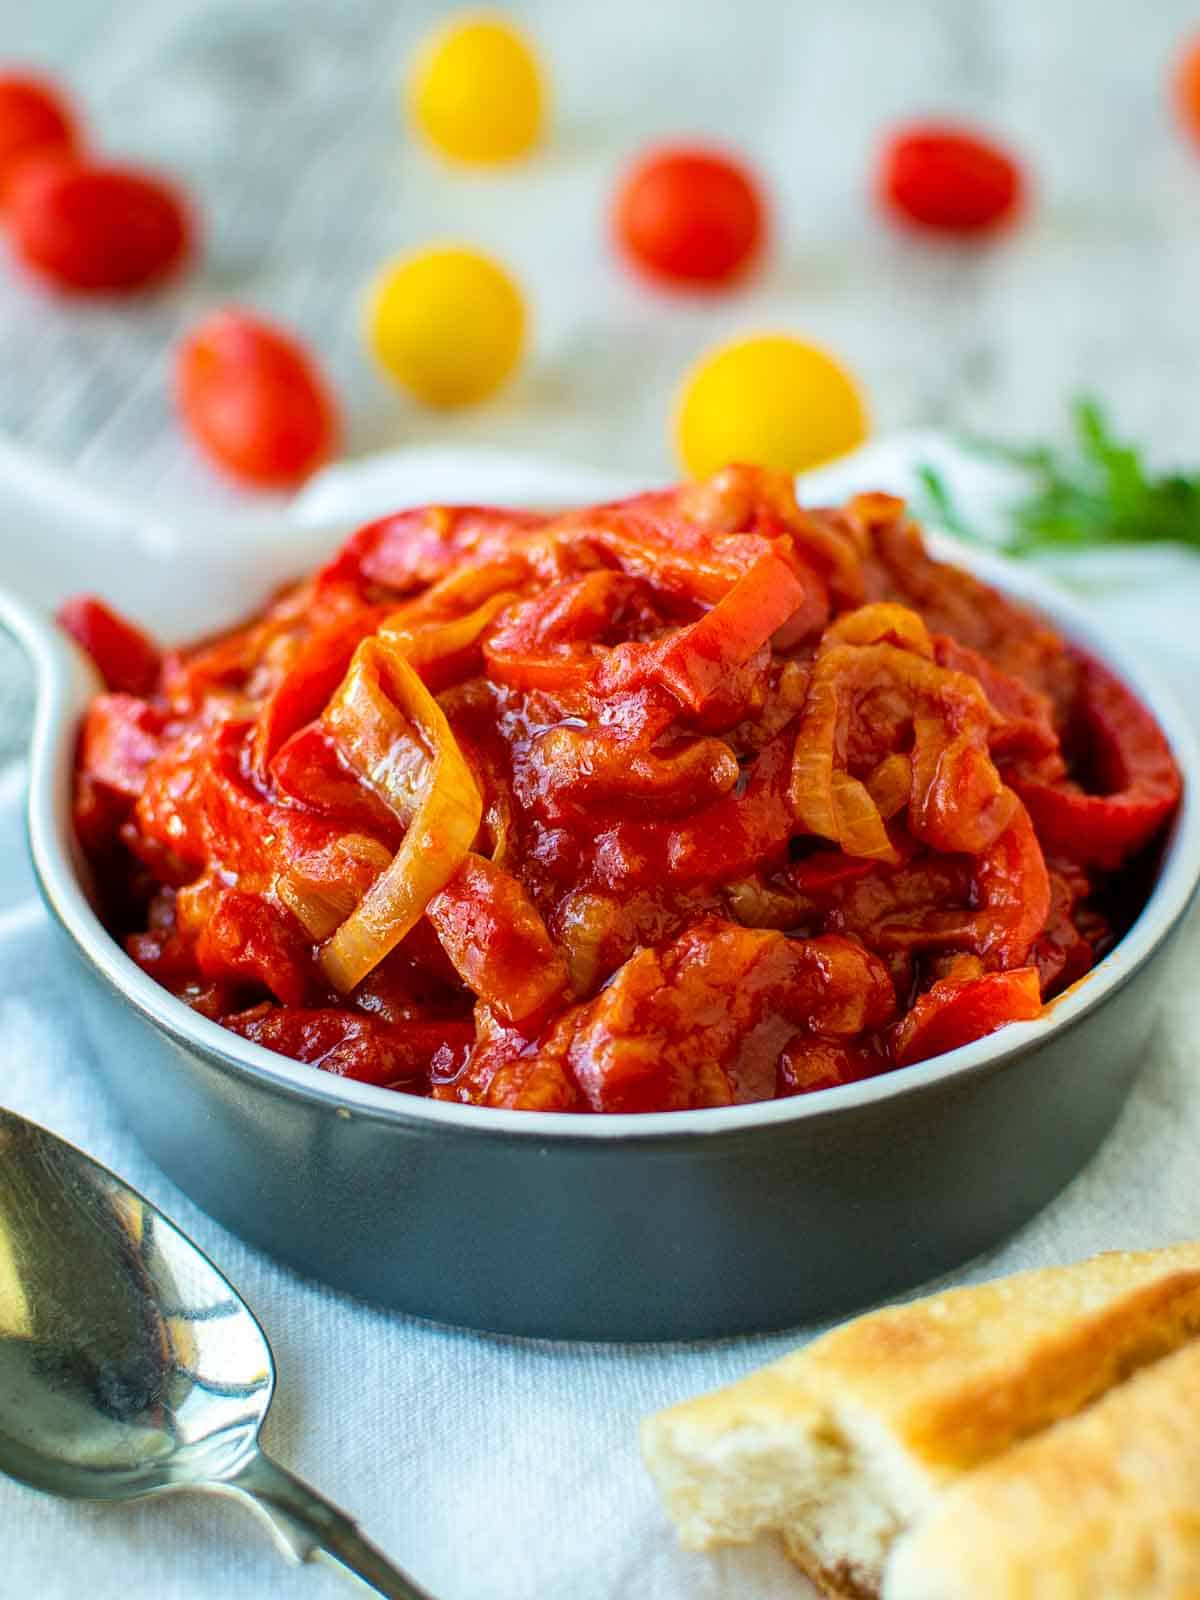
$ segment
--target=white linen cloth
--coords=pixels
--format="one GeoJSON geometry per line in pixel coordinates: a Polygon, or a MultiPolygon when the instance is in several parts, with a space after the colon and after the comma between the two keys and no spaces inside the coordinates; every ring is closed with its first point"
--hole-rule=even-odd
{"type": "MultiPolygon", "coordinates": [[[[80,1144],[140,1188],[203,1246],[246,1295],[274,1343],[280,1382],[265,1441],[278,1458],[342,1505],[440,1600],[617,1600],[728,1600],[754,1595],[806,1598],[811,1591],[772,1545],[700,1556],[679,1552],[637,1455],[636,1427],[644,1413],[739,1376],[793,1347],[813,1329],[718,1343],[624,1347],[520,1341],[434,1326],[344,1299],[273,1264],[206,1218],[147,1160],[102,1093],[91,1067],[105,1040],[86,1037],[73,1000],[70,974],[55,951],[25,863],[21,830],[22,762],[12,755],[0,776],[0,1100],[80,1144]]],[[[217,1500],[185,1495],[129,1508],[65,1505],[0,1479],[0,1596],[5,1600],[260,1600],[263,1595],[334,1599],[344,1588],[328,1571],[289,1572],[246,1512],[217,1500]]],[[[1149,1245],[1200,1234],[1200,1081],[1192,1045],[1200,1022],[1200,987],[1184,982],[1170,992],[1149,1061],[1115,1132],[1077,1182],[1017,1237],[954,1277],[956,1282],[1073,1258],[1107,1247],[1149,1245]]],[[[1195,702],[1200,562],[1180,551],[1149,551],[1092,557],[1068,572],[1112,626],[1130,632],[1160,657],[1179,693],[1195,702]]],[[[390,457],[332,470],[303,496],[294,513],[309,522],[355,517],[421,497],[518,495],[530,464],[444,454],[390,457]]],[[[913,461],[940,457],[975,504],[995,499],[996,479],[974,474],[938,440],[925,437],[880,444],[819,477],[812,496],[854,487],[908,488],[913,461]]],[[[6,655],[0,699],[0,749],[19,750],[28,703],[6,655]]],[[[23,537],[21,492],[0,482],[6,541],[23,537]]],[[[1194,924],[1180,952],[1185,964],[1200,952],[1194,924]]]]}

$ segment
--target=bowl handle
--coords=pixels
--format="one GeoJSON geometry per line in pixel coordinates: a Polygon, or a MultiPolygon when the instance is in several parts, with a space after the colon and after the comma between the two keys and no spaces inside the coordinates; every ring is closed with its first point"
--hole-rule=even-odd
{"type": "Polygon", "coordinates": [[[45,459],[0,437],[0,511],[6,530],[0,545],[0,588],[50,607],[69,594],[112,585],[115,560],[127,570],[139,561],[161,561],[164,545],[169,547],[173,536],[156,518],[99,491],[45,459]]]}
{"type": "Polygon", "coordinates": [[[35,604],[7,589],[0,588],[0,629],[12,636],[24,652],[34,671],[40,712],[51,710],[49,702],[69,697],[74,703],[103,689],[103,685],[93,664],[80,647],[35,604]]]}
{"type": "Polygon", "coordinates": [[[98,673],[83,651],[34,606],[0,589],[0,628],[13,636],[30,661],[34,673],[36,702],[29,748],[28,795],[26,814],[30,851],[42,881],[59,877],[65,869],[86,885],[89,875],[71,828],[72,757],[80,719],[89,700],[104,688],[98,673]]]}

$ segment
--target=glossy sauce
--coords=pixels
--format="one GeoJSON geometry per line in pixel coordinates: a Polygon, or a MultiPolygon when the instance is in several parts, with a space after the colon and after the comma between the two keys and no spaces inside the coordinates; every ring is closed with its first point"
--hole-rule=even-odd
{"type": "Polygon", "coordinates": [[[1180,775],[1155,720],[1108,671],[969,574],[931,560],[900,501],[868,494],[835,511],[799,510],[784,478],[732,467],[707,482],[551,519],[490,509],[432,507],[402,513],[362,529],[326,567],[229,635],[165,657],[95,602],[76,602],[63,621],[92,649],[111,688],[91,706],[81,736],[74,809],[111,929],[152,977],[229,1029],[301,1061],[407,1092],[501,1107],[603,1112],[693,1108],[816,1091],[905,1065],[1033,1015],[1103,956],[1146,893],[1145,860],[1179,799],[1180,775]]]}

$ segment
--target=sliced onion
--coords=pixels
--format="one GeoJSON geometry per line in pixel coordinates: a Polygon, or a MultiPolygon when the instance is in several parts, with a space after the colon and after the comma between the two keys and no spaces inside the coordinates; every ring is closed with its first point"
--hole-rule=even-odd
{"type": "Polygon", "coordinates": [[[314,941],[325,940],[351,913],[365,891],[391,861],[392,853],[376,839],[362,833],[347,833],[336,839],[329,848],[302,857],[277,879],[276,894],[314,941]]]}
{"type": "Polygon", "coordinates": [[[449,572],[426,590],[413,605],[433,614],[442,614],[465,606],[473,608],[502,590],[510,590],[527,577],[525,562],[506,558],[466,566],[449,572]]]}
{"type": "Polygon", "coordinates": [[[821,837],[838,840],[838,826],[832,791],[835,739],[840,710],[836,684],[828,674],[817,672],[810,678],[802,721],[795,748],[790,788],[792,804],[798,818],[808,832],[821,837]]]}
{"type": "Polygon", "coordinates": [[[894,863],[900,859],[889,837],[879,810],[866,787],[858,780],[843,771],[833,773],[831,789],[838,838],[845,852],[852,856],[894,863]]]}
{"type": "Polygon", "coordinates": [[[874,602],[841,614],[826,628],[821,647],[823,654],[838,643],[861,645],[889,643],[927,659],[933,659],[933,645],[924,619],[913,609],[895,602],[874,602]]]}
{"type": "Polygon", "coordinates": [[[905,608],[879,604],[848,615],[848,628],[862,628],[868,638],[880,627],[893,638],[898,630],[911,639],[911,650],[885,641],[850,643],[841,638],[822,649],[812,674],[796,740],[791,786],[792,804],[799,822],[811,833],[838,841],[847,853],[895,860],[889,845],[884,853],[882,816],[899,812],[905,771],[909,771],[908,825],[913,837],[942,852],[978,854],[988,849],[1011,822],[1017,802],[992,761],[987,740],[996,719],[976,679],[940,666],[921,653],[923,624],[911,630],[905,608]],[[876,764],[866,787],[843,772],[847,722],[857,697],[884,687],[903,697],[914,735],[911,755],[896,751],[876,764]],[[853,842],[842,830],[853,826],[853,842]]]}
{"type": "Polygon", "coordinates": [[[407,609],[385,620],[378,630],[378,637],[402,653],[418,671],[424,671],[436,663],[460,654],[479,642],[483,633],[500,612],[518,598],[515,592],[502,590],[485,600],[473,610],[462,616],[450,618],[411,615],[407,609]]]}
{"type": "Polygon", "coordinates": [[[393,860],[322,949],[319,960],[326,977],[339,992],[349,993],[411,930],[432,898],[458,870],[474,841],[482,818],[482,799],[475,779],[438,704],[400,648],[376,637],[360,644],[337,697],[341,709],[335,734],[352,766],[365,757],[370,766],[372,786],[389,802],[408,823],[406,835],[393,860]],[[380,748],[384,727],[404,743],[403,759],[392,763],[380,748]],[[409,747],[420,744],[426,759],[419,773],[409,758],[409,747]],[[383,727],[363,727],[361,719],[383,711],[383,727]]]}
{"type": "Polygon", "coordinates": [[[912,766],[909,756],[896,751],[882,760],[871,773],[866,782],[867,790],[883,818],[888,819],[896,815],[909,804],[912,787],[912,766]]]}
{"type": "Polygon", "coordinates": [[[404,661],[403,651],[393,647],[386,652],[383,643],[372,638],[358,647],[346,674],[321,717],[344,760],[358,776],[406,825],[411,820],[425,791],[431,750],[421,735],[421,729],[404,712],[383,682],[383,661],[404,661]]]}

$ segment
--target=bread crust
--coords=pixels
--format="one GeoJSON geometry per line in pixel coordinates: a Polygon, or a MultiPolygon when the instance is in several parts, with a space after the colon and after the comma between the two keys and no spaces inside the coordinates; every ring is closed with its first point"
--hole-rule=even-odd
{"type": "Polygon", "coordinates": [[[946,1293],[868,1315],[831,1332],[791,1361],[803,1362],[805,1386],[813,1396],[852,1401],[880,1421],[935,1478],[944,1480],[997,1454],[1020,1439],[1077,1410],[1143,1366],[1157,1361],[1200,1332],[1200,1244],[1190,1243],[1158,1251],[1110,1253],[1064,1268],[1048,1268],[946,1293]]]}
{"type": "Polygon", "coordinates": [[[885,1600],[1099,1600],[1196,1600],[1200,1595],[1200,1341],[1147,1368],[1073,1418],[1062,1421],[966,1476],[947,1492],[929,1518],[896,1547],[884,1587],[885,1600]]]}
{"type": "MultiPolygon", "coordinates": [[[[684,1543],[693,1548],[750,1540],[765,1532],[783,1533],[790,1556],[826,1594],[839,1600],[879,1600],[887,1557],[897,1537],[928,1518],[950,1486],[1095,1403],[1144,1367],[1153,1370],[1200,1334],[1200,1243],[1190,1242],[1154,1251],[1108,1253],[1071,1266],[1036,1270],[877,1311],[831,1331],[808,1346],[726,1388],[660,1413],[643,1423],[643,1453],[684,1543]]],[[[916,1588],[911,1600],[935,1600],[916,1588]]]]}

